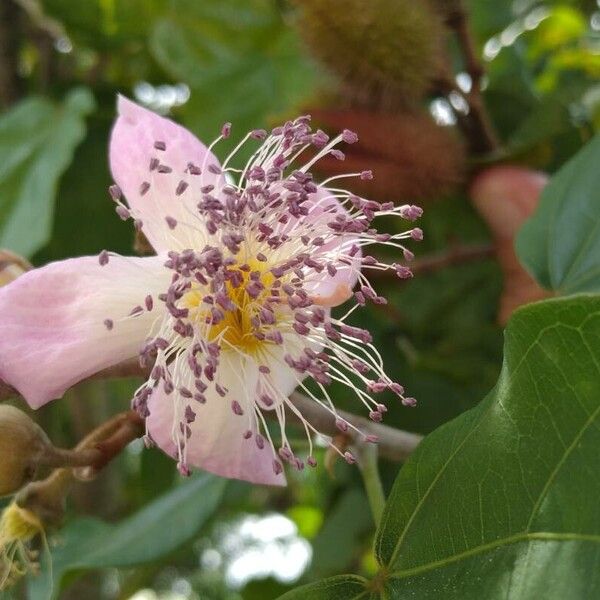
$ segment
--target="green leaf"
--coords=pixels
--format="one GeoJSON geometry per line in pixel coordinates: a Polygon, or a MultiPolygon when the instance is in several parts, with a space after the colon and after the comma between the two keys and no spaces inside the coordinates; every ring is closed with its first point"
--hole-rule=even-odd
{"type": "Polygon", "coordinates": [[[115,526],[94,519],[80,518],[71,521],[60,533],[59,544],[51,550],[52,568],[44,567],[40,576],[29,581],[29,600],[47,600],[52,588],[52,598],[57,597],[63,577],[69,572],[112,567],[131,567],[155,561],[169,554],[195,537],[201,527],[220,504],[227,481],[207,474],[202,474],[191,479],[115,526]]]}
{"type": "Polygon", "coordinates": [[[503,369],[495,389],[479,406],[430,434],[401,470],[387,504],[375,548],[378,560],[385,570],[388,596],[396,598],[409,594],[417,598],[476,599],[516,599],[533,598],[582,600],[600,595],[600,514],[596,508],[600,487],[598,446],[600,442],[600,299],[591,295],[532,304],[516,313],[507,328],[503,369]]]}
{"type": "Polygon", "coordinates": [[[192,88],[190,101],[176,111],[186,125],[208,141],[215,138],[223,122],[230,121],[234,124],[234,138],[245,133],[248,129],[267,125],[267,117],[288,110],[295,104],[306,99],[311,90],[314,77],[313,68],[302,52],[295,32],[283,23],[274,4],[260,0],[234,0],[224,3],[203,3],[192,0],[174,0],[172,10],[169,14],[156,21],[149,42],[150,51],[160,66],[175,80],[185,82],[192,88]]]}
{"type": "Polygon", "coordinates": [[[70,164],[75,148],[85,136],[85,117],[94,109],[94,98],[87,88],[79,88],[70,92],[61,104],[55,104],[44,98],[28,98],[0,118],[0,246],[6,247],[28,257],[46,243],[50,235],[56,193],[60,177],[70,164]]]}
{"type": "Polygon", "coordinates": [[[297,588],[281,596],[279,600],[369,600],[371,594],[366,589],[367,580],[357,576],[349,575],[342,575],[329,578],[322,581],[297,588]]]}
{"type": "Polygon", "coordinates": [[[360,542],[368,533],[373,531],[373,519],[369,510],[365,510],[365,506],[368,506],[368,501],[363,491],[359,489],[350,489],[341,496],[333,508],[328,514],[320,531],[313,541],[313,557],[311,569],[311,574],[326,575],[331,575],[345,570],[360,551],[360,542]]]}
{"type": "Polygon", "coordinates": [[[597,135],[554,176],[544,191],[538,208],[533,217],[525,223],[516,241],[516,249],[520,260],[543,286],[561,294],[570,294],[580,292],[600,291],[600,203],[597,198],[600,187],[600,135],[597,135]]]}

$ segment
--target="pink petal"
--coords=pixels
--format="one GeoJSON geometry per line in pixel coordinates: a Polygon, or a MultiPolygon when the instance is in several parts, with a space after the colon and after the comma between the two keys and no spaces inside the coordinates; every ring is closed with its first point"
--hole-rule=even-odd
{"type": "Polygon", "coordinates": [[[16,388],[33,408],[37,408],[49,401],[62,395],[66,389],[83,379],[103,369],[137,355],[156,315],[156,310],[119,322],[137,305],[143,306],[146,295],[155,295],[168,288],[169,272],[162,265],[165,257],[131,258],[111,256],[108,265],[100,266],[98,257],[86,257],[53,263],[25,274],[9,285],[0,289],[0,378],[16,388]],[[114,320],[114,327],[110,332],[103,322],[107,319],[114,320]]]}
{"type": "MultiPolygon", "coordinates": [[[[335,297],[339,289],[344,288],[351,290],[356,284],[360,270],[360,260],[363,251],[359,251],[355,256],[351,266],[347,266],[336,264],[337,272],[333,277],[325,270],[320,274],[316,274],[306,280],[305,285],[307,292],[316,297],[327,298],[335,297]]],[[[305,205],[309,207],[310,212],[304,220],[305,224],[315,223],[324,218],[325,208],[331,207],[336,214],[348,214],[346,208],[335,198],[331,197],[331,192],[325,188],[320,188],[316,193],[311,195],[305,205]]],[[[338,237],[322,246],[315,252],[316,258],[323,253],[341,251],[346,253],[351,249],[351,245],[359,240],[350,234],[338,237]]],[[[331,221],[331,211],[325,217],[331,221]]]]}
{"type": "Polygon", "coordinates": [[[196,137],[183,127],[146,109],[119,95],[118,102],[118,117],[112,131],[109,151],[111,170],[115,181],[122,190],[135,217],[142,220],[144,233],[157,252],[192,247],[202,247],[206,237],[204,226],[197,212],[196,205],[200,197],[200,188],[210,184],[214,185],[223,178],[208,171],[210,165],[220,166],[218,161],[196,137]],[[161,164],[173,170],[168,173],[161,173],[159,168],[150,169],[151,159],[158,159],[161,164]],[[189,162],[199,167],[206,163],[202,175],[194,175],[187,172],[189,162]],[[171,231],[165,217],[175,219],[178,225],[171,231]],[[182,181],[188,187],[178,195],[177,191],[182,181]],[[155,148],[155,142],[166,145],[165,151],[155,148]],[[151,185],[145,193],[141,193],[145,182],[151,185]]]}
{"type": "MultiPolygon", "coordinates": [[[[219,371],[230,392],[224,399],[211,388],[205,393],[207,404],[200,404],[192,399],[187,402],[196,414],[195,421],[190,424],[192,435],[187,441],[187,462],[189,466],[200,468],[223,477],[244,480],[254,483],[272,485],[285,485],[285,476],[281,473],[276,475],[273,468],[275,457],[267,441],[261,450],[255,442],[256,425],[251,405],[247,398],[247,390],[255,390],[257,378],[257,368],[246,368],[244,380],[240,379],[241,365],[236,355],[224,354],[221,358],[219,371]],[[235,398],[243,408],[244,414],[240,416],[233,413],[231,403],[235,398]],[[244,440],[244,433],[248,430],[253,431],[253,437],[244,440]]],[[[167,396],[159,385],[154,391],[148,402],[150,413],[147,422],[149,434],[159,447],[172,456],[177,457],[177,448],[173,434],[177,431],[186,406],[175,392],[167,396]]]]}
{"type": "MultiPolygon", "coordinates": [[[[301,356],[308,345],[314,352],[319,352],[324,348],[322,344],[311,341],[293,332],[283,333],[283,343],[279,345],[270,345],[266,347],[261,355],[261,364],[269,368],[270,372],[267,377],[262,377],[260,381],[268,383],[258,385],[256,394],[257,402],[263,410],[273,410],[281,405],[284,399],[290,395],[307,375],[298,373],[285,362],[285,355],[289,354],[295,357],[301,356]],[[263,392],[272,395],[271,390],[277,390],[279,394],[272,405],[268,406],[260,399],[263,392]]],[[[328,317],[329,310],[325,309],[328,317]]]]}

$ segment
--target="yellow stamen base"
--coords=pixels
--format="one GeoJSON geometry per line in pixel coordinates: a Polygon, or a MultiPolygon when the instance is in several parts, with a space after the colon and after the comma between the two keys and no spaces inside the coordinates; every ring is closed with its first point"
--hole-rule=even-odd
{"type": "Polygon", "coordinates": [[[42,522],[35,514],[24,508],[20,507],[13,501],[4,511],[0,519],[0,591],[14,584],[16,580],[28,571],[34,571],[37,567],[35,552],[25,545],[32,540],[38,534],[44,536],[44,527],[42,522]]]}
{"type": "MultiPolygon", "coordinates": [[[[228,297],[236,306],[235,310],[224,311],[224,318],[219,322],[208,326],[207,338],[211,341],[220,340],[225,351],[230,347],[236,348],[247,354],[255,354],[265,342],[256,338],[252,320],[259,312],[266,298],[271,294],[270,289],[275,280],[268,264],[252,258],[245,263],[250,269],[242,271],[236,264],[229,269],[239,272],[244,280],[239,287],[234,287],[228,280],[226,284],[228,297]],[[246,285],[250,282],[250,275],[252,271],[260,273],[259,281],[265,287],[257,298],[252,298],[245,290],[246,285]]],[[[184,295],[181,301],[181,307],[190,310],[190,319],[198,325],[202,326],[211,318],[210,307],[202,301],[207,292],[198,286],[184,295]]]]}

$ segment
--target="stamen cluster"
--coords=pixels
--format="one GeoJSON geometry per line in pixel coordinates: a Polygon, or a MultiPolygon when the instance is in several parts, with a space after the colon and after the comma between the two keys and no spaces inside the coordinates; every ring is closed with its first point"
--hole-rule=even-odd
{"type": "MultiPolygon", "coordinates": [[[[187,448],[193,435],[193,424],[214,401],[229,403],[232,419],[246,419],[245,439],[253,438],[259,449],[271,447],[274,473],[282,472],[282,460],[301,470],[305,463],[293,453],[285,432],[286,408],[303,422],[310,446],[308,465],[317,465],[312,450],[312,435],[317,432],[288,399],[289,390],[280,389],[276,372],[284,371],[305,393],[335,416],[337,427],[343,432],[355,427],[339,415],[326,389],[334,380],[350,387],[367,408],[371,419],[380,422],[387,408],[372,396],[389,389],[407,406],[413,406],[416,400],[405,396],[403,387],[385,374],[382,361],[367,330],[348,324],[347,319],[358,306],[387,303],[364,275],[370,270],[394,271],[401,280],[413,276],[406,264],[388,263],[366,252],[374,243],[396,248],[406,262],[414,257],[403,241],[423,239],[419,227],[395,234],[380,233],[372,222],[377,218],[395,216],[412,222],[423,213],[417,206],[368,201],[334,185],[336,180],[346,177],[373,178],[370,171],[333,177],[317,185],[309,169],[328,153],[341,160],[345,157],[337,144],[357,142],[357,135],[347,130],[332,140],[322,131],[313,132],[307,115],[267,132],[259,129],[249,133],[220,167],[212,161],[211,148],[230,134],[230,124],[224,125],[221,136],[211,145],[202,164],[195,164],[191,159],[172,192],[175,199],[195,194],[185,217],[163,216],[173,236],[173,248],[165,258],[164,266],[171,272],[169,287],[156,297],[149,294],[122,319],[136,318],[148,312],[156,311],[153,329],[140,354],[141,364],[151,372],[147,381],[136,391],[133,404],[143,417],[150,417],[148,402],[155,389],[161,389],[176,405],[172,434],[176,444],[180,471],[188,473],[187,448]],[[232,369],[222,370],[223,359],[238,364],[236,376],[252,383],[243,395],[231,396],[228,379],[232,369]],[[234,157],[251,139],[262,143],[242,170],[229,166],[234,157]],[[280,439],[276,444],[265,421],[265,412],[273,410],[280,423],[280,439]],[[333,317],[330,309],[353,298],[353,306],[342,317],[333,317]],[[315,395],[305,383],[312,378],[320,392],[315,395]],[[301,155],[310,157],[301,167],[294,167],[301,155]],[[195,245],[182,246],[180,239],[196,239],[195,245]]],[[[156,155],[148,166],[148,180],[140,182],[139,195],[152,193],[153,180],[174,172],[162,159],[170,140],[155,140],[156,155]]],[[[123,202],[117,185],[110,189],[121,218],[133,218],[138,229],[145,227],[135,209],[123,202]]],[[[103,324],[111,331],[119,322],[108,317],[103,324]]],[[[105,252],[100,255],[100,264],[107,264],[111,257],[105,252]]],[[[355,457],[334,447],[350,463],[355,457]]]]}

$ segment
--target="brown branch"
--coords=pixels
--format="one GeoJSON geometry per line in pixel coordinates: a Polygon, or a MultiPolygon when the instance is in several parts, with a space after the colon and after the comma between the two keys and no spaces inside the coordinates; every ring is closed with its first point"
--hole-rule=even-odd
{"type": "Polygon", "coordinates": [[[53,448],[44,462],[45,466],[59,466],[45,479],[29,483],[16,494],[15,500],[18,505],[32,512],[40,518],[46,527],[59,524],[63,520],[65,509],[65,500],[75,480],[91,480],[98,471],[119,454],[129,443],[143,434],[144,428],[142,419],[135,412],[129,411],[117,415],[100,425],[83,438],[72,451],[53,448]]]}
{"type": "MultiPolygon", "coordinates": [[[[338,409],[339,416],[350,423],[366,435],[375,435],[378,439],[379,455],[394,461],[403,461],[407,459],[421,441],[423,436],[416,434],[396,429],[338,409]]],[[[336,419],[331,413],[309,398],[297,392],[293,392],[289,399],[302,414],[304,418],[320,432],[326,435],[335,436],[340,433],[335,424],[336,419]]],[[[362,443],[361,436],[357,433],[350,430],[343,435],[350,437],[354,444],[362,443]]],[[[295,418],[292,412],[288,412],[290,418],[295,418]]]]}
{"type": "Polygon", "coordinates": [[[0,108],[7,109],[20,98],[23,84],[18,70],[20,42],[20,8],[11,0],[1,0],[0,5],[0,108]]]}
{"type": "MultiPolygon", "coordinates": [[[[426,274],[439,271],[448,267],[481,260],[495,256],[495,245],[488,243],[483,244],[471,245],[456,245],[450,246],[448,250],[444,252],[430,255],[416,260],[411,264],[408,265],[414,274],[426,274]]],[[[375,281],[385,279],[398,279],[393,270],[385,271],[374,271],[369,274],[369,279],[375,281]]]]}
{"type": "Polygon", "coordinates": [[[462,1],[457,1],[453,9],[447,16],[446,23],[455,34],[464,59],[465,69],[471,79],[471,89],[466,95],[458,89],[451,74],[451,70],[447,68],[448,73],[442,76],[438,83],[445,94],[456,92],[465,98],[469,107],[469,113],[465,115],[457,113],[458,124],[468,141],[471,151],[476,154],[493,152],[499,149],[499,142],[484,104],[481,92],[482,79],[485,73],[482,63],[479,57],[475,42],[470,30],[468,14],[462,1]]]}
{"type": "Polygon", "coordinates": [[[129,443],[143,435],[145,431],[144,420],[134,411],[127,411],[118,414],[99,426],[91,432],[72,450],[53,448],[45,458],[44,463],[49,466],[75,468],[82,469],[77,472],[78,478],[90,479],[122,451],[129,443]]]}

